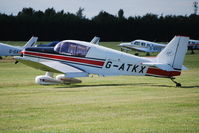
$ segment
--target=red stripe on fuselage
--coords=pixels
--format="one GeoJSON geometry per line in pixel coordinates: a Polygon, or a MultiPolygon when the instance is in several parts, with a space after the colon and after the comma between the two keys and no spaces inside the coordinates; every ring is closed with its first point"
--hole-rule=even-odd
{"type": "Polygon", "coordinates": [[[197,44],[190,44],[187,46],[199,45],[199,43],[197,44]]]}
{"type": "Polygon", "coordinates": [[[37,53],[33,52],[23,51],[23,54],[25,54],[37,56],[50,58],[55,59],[70,61],[79,63],[83,63],[92,65],[103,66],[104,64],[104,62],[103,61],[99,61],[87,59],[76,58],[64,56],[58,55],[47,54],[41,53],[37,53]]]}
{"type": "Polygon", "coordinates": [[[179,71],[167,71],[155,68],[148,68],[147,73],[148,74],[150,74],[160,76],[172,77],[173,76],[178,76],[182,73],[179,71]]]}

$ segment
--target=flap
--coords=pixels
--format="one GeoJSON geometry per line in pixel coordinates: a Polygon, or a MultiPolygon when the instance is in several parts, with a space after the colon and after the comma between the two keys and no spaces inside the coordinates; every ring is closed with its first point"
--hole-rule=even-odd
{"type": "Polygon", "coordinates": [[[53,69],[54,69],[61,72],[66,74],[66,77],[72,78],[75,77],[88,77],[88,73],[74,67],[66,64],[60,63],[62,62],[54,61],[44,61],[40,62],[40,63],[52,68],[53,69]]]}
{"type": "Polygon", "coordinates": [[[57,61],[41,61],[43,62],[39,62],[42,64],[52,68],[63,73],[68,73],[71,72],[69,73],[74,72],[84,72],[80,70],[71,66],[67,65],[57,61]]]}

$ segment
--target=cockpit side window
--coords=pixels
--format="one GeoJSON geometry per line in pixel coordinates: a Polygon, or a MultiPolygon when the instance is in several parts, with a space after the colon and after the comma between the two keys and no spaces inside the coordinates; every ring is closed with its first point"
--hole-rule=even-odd
{"type": "Polygon", "coordinates": [[[74,56],[85,57],[89,49],[89,47],[82,45],[74,43],[69,42],[65,42],[61,44],[58,44],[61,46],[56,46],[55,49],[55,51],[60,53],[63,54],[72,55],[74,56]]]}
{"type": "Polygon", "coordinates": [[[145,43],[143,42],[142,41],[141,46],[145,47],[145,43]]]}
{"type": "Polygon", "coordinates": [[[84,46],[78,45],[77,44],[76,55],[79,56],[85,56],[87,53],[88,49],[89,48],[84,46]]]}
{"type": "Polygon", "coordinates": [[[150,47],[150,44],[147,44],[147,47],[150,47]]]}
{"type": "Polygon", "coordinates": [[[77,45],[72,43],[65,43],[64,47],[65,45],[65,49],[61,52],[64,53],[72,55],[75,55],[76,51],[77,45]]]}
{"type": "Polygon", "coordinates": [[[140,42],[135,41],[134,44],[135,45],[140,45],[140,42]]]}

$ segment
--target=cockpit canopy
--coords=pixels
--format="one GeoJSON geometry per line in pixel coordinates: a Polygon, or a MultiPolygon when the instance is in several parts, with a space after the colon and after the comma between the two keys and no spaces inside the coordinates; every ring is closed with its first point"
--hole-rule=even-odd
{"type": "Polygon", "coordinates": [[[61,54],[72,55],[74,56],[85,57],[87,53],[90,48],[90,47],[79,44],[72,42],[61,42],[59,43],[55,46],[54,51],[55,51],[61,54]]]}

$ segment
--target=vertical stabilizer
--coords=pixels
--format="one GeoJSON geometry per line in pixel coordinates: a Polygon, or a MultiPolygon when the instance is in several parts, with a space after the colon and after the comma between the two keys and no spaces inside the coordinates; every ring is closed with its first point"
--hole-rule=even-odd
{"type": "Polygon", "coordinates": [[[100,37],[95,36],[91,41],[90,43],[92,43],[98,45],[99,45],[100,37]]]}
{"type": "Polygon", "coordinates": [[[33,37],[35,36],[31,37],[31,38],[24,46],[24,48],[31,47],[33,47],[36,43],[38,39],[38,37],[33,37]]]}
{"type": "Polygon", "coordinates": [[[182,68],[182,67],[184,60],[185,55],[187,51],[188,41],[189,41],[189,37],[179,36],[175,36],[167,45],[157,56],[157,62],[160,63],[167,64],[174,68],[172,69],[181,70],[182,68]]]}

